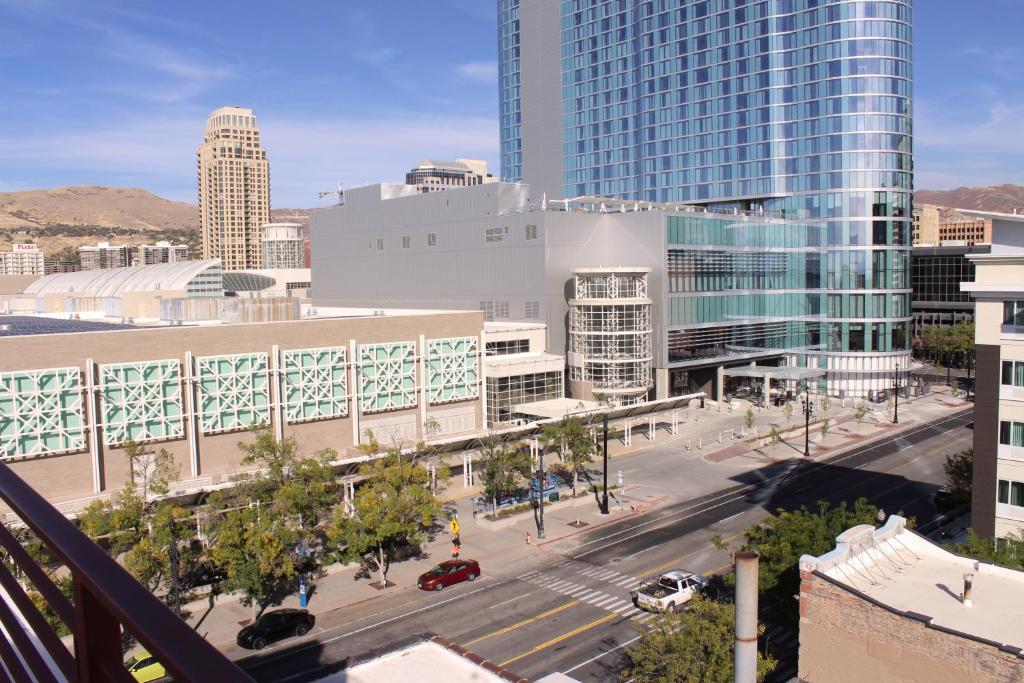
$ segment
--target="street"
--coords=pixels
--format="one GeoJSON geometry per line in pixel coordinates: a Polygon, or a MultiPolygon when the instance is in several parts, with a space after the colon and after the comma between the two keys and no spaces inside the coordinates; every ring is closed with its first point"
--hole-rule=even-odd
{"type": "MultiPolygon", "coordinates": [[[[312,633],[303,640],[287,640],[255,655],[243,650],[230,651],[258,680],[305,681],[344,667],[349,656],[365,659],[368,653],[393,649],[402,642],[426,634],[438,634],[530,680],[558,670],[582,681],[614,681],[626,647],[638,637],[650,616],[633,608],[628,593],[642,577],[676,567],[710,574],[728,569],[728,555],[712,546],[711,539],[717,535],[738,545],[743,530],[779,507],[813,506],[817,500],[852,501],[863,495],[886,511],[916,518],[919,530],[928,531],[938,516],[931,495],[944,480],[944,456],[972,447],[971,409],[926,424],[916,425],[875,443],[813,463],[797,459],[735,473],[732,486],[701,497],[660,507],[524,552],[522,560],[502,567],[489,566],[485,555],[478,557],[484,574],[474,582],[452,586],[439,593],[406,591],[356,604],[322,615],[312,633]]],[[[686,471],[675,471],[678,486],[685,488],[686,471]]],[[[792,668],[795,662],[780,662],[780,674],[792,668]]],[[[776,645],[793,650],[792,637],[776,645]]]]}

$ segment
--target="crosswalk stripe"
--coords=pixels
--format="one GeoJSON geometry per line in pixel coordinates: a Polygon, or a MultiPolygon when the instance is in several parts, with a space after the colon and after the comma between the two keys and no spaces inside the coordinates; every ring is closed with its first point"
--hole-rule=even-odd
{"type": "Polygon", "coordinates": [[[618,581],[615,581],[614,584],[617,585],[622,586],[639,583],[638,579],[628,576],[618,581]]]}
{"type": "Polygon", "coordinates": [[[583,601],[588,604],[595,605],[599,602],[602,602],[608,598],[607,594],[599,591],[595,591],[595,593],[591,595],[586,597],[583,601]]]}
{"type": "Polygon", "coordinates": [[[571,597],[576,597],[581,594],[588,591],[587,586],[577,586],[565,594],[571,597]]]}
{"type": "Polygon", "coordinates": [[[622,604],[615,607],[611,607],[610,609],[615,612],[619,614],[624,614],[629,611],[633,609],[632,604],[628,602],[622,601],[622,604]]]}
{"type": "Polygon", "coordinates": [[[537,571],[531,571],[517,577],[518,579],[523,580],[527,580],[530,578],[540,573],[537,571]]]}
{"type": "Polygon", "coordinates": [[[596,575],[596,577],[602,580],[605,580],[617,574],[617,572],[611,571],[606,571],[596,575]]]}
{"type": "Polygon", "coordinates": [[[594,567],[585,570],[581,570],[578,572],[586,576],[593,576],[602,570],[598,567],[594,567]]]}
{"type": "Polygon", "coordinates": [[[600,594],[600,592],[594,589],[587,589],[587,590],[574,597],[575,597],[581,600],[586,600],[592,597],[597,594],[600,594]]]}
{"type": "Polygon", "coordinates": [[[591,603],[596,607],[603,608],[607,605],[618,600],[613,596],[605,596],[602,600],[595,602],[591,603]]]}
{"type": "Polygon", "coordinates": [[[571,582],[563,580],[555,580],[554,582],[549,584],[545,585],[545,588],[556,591],[570,584],[571,582]]]}

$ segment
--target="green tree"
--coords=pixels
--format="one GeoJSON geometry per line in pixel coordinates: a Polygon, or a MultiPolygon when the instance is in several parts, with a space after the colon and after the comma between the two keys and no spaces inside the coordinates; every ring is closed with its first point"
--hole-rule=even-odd
{"type": "Polygon", "coordinates": [[[149,533],[125,553],[123,561],[125,567],[137,580],[151,591],[155,592],[165,580],[171,579],[171,552],[177,552],[179,559],[179,571],[190,563],[189,559],[188,540],[191,535],[192,522],[189,510],[167,503],[162,503],[153,512],[149,533]]]}
{"type": "Polygon", "coordinates": [[[744,425],[748,430],[753,428],[755,421],[755,417],[752,408],[748,407],[744,417],[744,425]]]}
{"type": "Polygon", "coordinates": [[[855,419],[858,424],[863,424],[864,421],[868,412],[866,406],[862,403],[857,406],[855,413],[855,419]]]}
{"type": "Polygon", "coordinates": [[[337,477],[330,463],[337,459],[337,453],[331,449],[325,449],[312,458],[300,458],[292,463],[287,477],[273,495],[274,505],[283,515],[301,520],[301,527],[312,528],[325,518],[329,518],[331,510],[339,504],[342,493],[337,481],[337,477]]]}
{"type": "Polygon", "coordinates": [[[566,417],[562,421],[544,426],[539,438],[542,444],[548,448],[553,448],[558,451],[566,468],[571,471],[573,479],[573,498],[577,496],[579,475],[588,463],[592,462],[597,450],[596,442],[591,435],[589,428],[579,417],[566,417]]]}
{"type": "Polygon", "coordinates": [[[497,513],[499,498],[516,492],[521,485],[530,477],[532,466],[530,451],[524,451],[520,443],[506,444],[489,439],[484,441],[480,454],[481,458],[479,464],[478,472],[484,484],[484,494],[492,501],[493,509],[497,513]]]}
{"type": "Polygon", "coordinates": [[[238,447],[244,454],[241,460],[243,465],[256,465],[265,471],[249,480],[252,495],[265,502],[269,502],[288,478],[297,459],[297,445],[294,438],[277,439],[269,428],[260,426],[251,430],[254,438],[252,442],[238,441],[238,447]]]}
{"type": "Polygon", "coordinates": [[[781,441],[781,436],[777,428],[773,425],[770,431],[768,436],[769,446],[772,454],[781,441]]]}
{"type": "Polygon", "coordinates": [[[954,551],[958,554],[1018,570],[1024,570],[1024,538],[1016,534],[1009,534],[1005,537],[997,539],[978,536],[971,528],[968,533],[968,538],[966,542],[954,545],[954,551]]]}
{"type": "Polygon", "coordinates": [[[378,574],[381,587],[386,587],[388,569],[398,548],[408,545],[419,545],[424,533],[441,513],[441,503],[428,491],[429,473],[422,465],[405,461],[398,449],[393,449],[384,458],[364,464],[359,470],[365,481],[357,490],[353,503],[354,513],[350,516],[338,507],[327,531],[328,537],[334,542],[344,546],[347,558],[368,560],[378,574]]]}
{"type": "Polygon", "coordinates": [[[229,511],[218,526],[216,543],[211,547],[210,556],[214,563],[225,570],[227,577],[222,587],[240,592],[243,604],[253,605],[257,617],[270,604],[290,590],[297,571],[292,553],[300,537],[272,510],[252,508],[229,511]]]}
{"type": "Polygon", "coordinates": [[[974,453],[972,448],[959,453],[947,456],[944,467],[948,482],[954,488],[954,497],[959,504],[969,504],[971,500],[973,483],[973,465],[974,453]]]}
{"type": "Polygon", "coordinates": [[[792,596],[798,594],[800,581],[798,567],[799,557],[804,554],[817,556],[834,549],[836,537],[845,530],[860,524],[875,524],[879,509],[861,497],[850,507],[844,502],[834,508],[824,501],[819,501],[817,511],[813,512],[804,507],[791,511],[781,509],[761,522],[746,529],[741,550],[757,551],[760,555],[759,568],[759,586],[764,606],[768,613],[781,622],[795,625],[798,619],[797,604],[792,596]]]}
{"type": "Polygon", "coordinates": [[[175,461],[173,455],[164,448],[157,451],[148,450],[143,446],[135,442],[129,441],[123,445],[124,451],[129,460],[129,467],[130,483],[140,489],[140,493],[147,505],[154,496],[166,495],[170,489],[170,483],[180,475],[180,468],[175,461]]]}
{"type": "Polygon", "coordinates": [[[823,440],[827,436],[829,432],[831,427],[830,420],[826,418],[820,425],[820,431],[823,440]]]}
{"type": "Polygon", "coordinates": [[[788,422],[792,417],[794,412],[794,408],[793,401],[786,401],[783,408],[785,417],[788,422]]]}
{"type": "MultiPolygon", "coordinates": [[[[649,630],[645,629],[640,639],[628,652],[624,677],[640,683],[731,683],[734,676],[734,637],[735,609],[733,604],[713,602],[697,595],[689,604],[687,610],[681,613],[660,615],[649,630]]],[[[758,652],[757,680],[762,681],[776,666],[776,661],[758,652]]]]}

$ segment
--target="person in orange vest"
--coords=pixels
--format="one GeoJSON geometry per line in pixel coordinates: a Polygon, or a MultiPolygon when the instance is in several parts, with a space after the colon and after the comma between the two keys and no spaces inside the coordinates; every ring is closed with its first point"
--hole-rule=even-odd
{"type": "Polygon", "coordinates": [[[452,559],[458,560],[460,555],[461,545],[460,539],[457,535],[453,540],[452,549],[452,559]]]}

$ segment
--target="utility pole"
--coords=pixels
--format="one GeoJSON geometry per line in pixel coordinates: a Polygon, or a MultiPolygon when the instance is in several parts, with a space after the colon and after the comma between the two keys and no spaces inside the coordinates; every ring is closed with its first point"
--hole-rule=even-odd
{"type": "Polygon", "coordinates": [[[539,511],[538,518],[538,529],[537,531],[538,539],[545,539],[544,518],[544,448],[542,444],[538,451],[538,469],[537,474],[538,498],[539,511]]]}
{"type": "Polygon", "coordinates": [[[810,399],[809,392],[805,392],[805,396],[803,400],[803,408],[805,416],[805,448],[804,457],[810,457],[809,446],[809,424],[810,418],[813,412],[813,405],[810,399]]]}
{"type": "Polygon", "coordinates": [[[894,378],[894,413],[893,424],[898,424],[898,406],[900,389],[899,366],[897,361],[895,365],[894,378]]]}
{"type": "Polygon", "coordinates": [[[606,411],[603,415],[603,501],[601,507],[601,514],[609,515],[608,479],[608,415],[606,411]]]}

